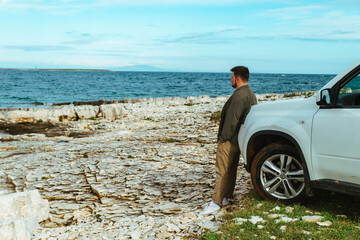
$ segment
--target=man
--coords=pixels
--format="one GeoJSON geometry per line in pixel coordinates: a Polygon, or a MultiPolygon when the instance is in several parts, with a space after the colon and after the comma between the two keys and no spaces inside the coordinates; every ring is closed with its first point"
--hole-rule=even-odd
{"type": "Polygon", "coordinates": [[[249,71],[247,67],[242,66],[238,66],[231,69],[233,73],[231,79],[232,83],[232,87],[236,89],[232,95],[227,101],[223,107],[221,115],[221,120],[218,133],[218,143],[216,157],[216,184],[214,193],[211,201],[200,214],[205,215],[217,212],[222,206],[230,204],[229,203],[228,199],[231,198],[234,191],[236,179],[238,162],[239,162],[240,151],[237,138],[240,127],[249,111],[251,106],[257,103],[256,97],[248,85],[249,71]]]}

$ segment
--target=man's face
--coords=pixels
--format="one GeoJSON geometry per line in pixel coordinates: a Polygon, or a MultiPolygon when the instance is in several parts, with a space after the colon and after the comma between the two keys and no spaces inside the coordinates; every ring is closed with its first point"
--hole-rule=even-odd
{"type": "Polygon", "coordinates": [[[237,86],[236,78],[233,72],[231,79],[232,83],[232,87],[234,88],[238,87],[237,86]]]}

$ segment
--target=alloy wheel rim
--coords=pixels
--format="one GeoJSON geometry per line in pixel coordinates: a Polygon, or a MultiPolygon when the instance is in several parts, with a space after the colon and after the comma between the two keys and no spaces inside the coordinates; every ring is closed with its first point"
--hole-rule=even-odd
{"type": "Polygon", "coordinates": [[[300,194],[303,190],[305,186],[304,174],[304,170],[302,164],[295,158],[289,155],[285,154],[278,154],[272,156],[265,160],[261,167],[260,172],[260,178],[262,187],[267,193],[276,198],[281,199],[290,199],[294,198],[300,194]]]}

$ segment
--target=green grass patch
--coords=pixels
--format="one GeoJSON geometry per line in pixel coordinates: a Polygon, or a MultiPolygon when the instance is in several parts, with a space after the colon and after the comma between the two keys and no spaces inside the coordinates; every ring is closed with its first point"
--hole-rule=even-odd
{"type": "Polygon", "coordinates": [[[189,102],[190,103],[186,103],[183,105],[187,106],[191,106],[195,105],[195,103],[189,102]]]}
{"type": "Polygon", "coordinates": [[[306,98],[309,97],[313,96],[316,92],[314,91],[307,91],[309,92],[305,92],[305,96],[306,98]]]}
{"type": "Polygon", "coordinates": [[[284,94],[283,97],[286,98],[290,98],[300,96],[300,94],[298,93],[287,93],[289,94],[284,94]]]}
{"type": "Polygon", "coordinates": [[[173,138],[167,138],[163,140],[168,143],[180,142],[181,141],[173,138]]]}
{"type": "Polygon", "coordinates": [[[240,203],[240,205],[230,211],[223,217],[221,226],[217,232],[208,232],[203,234],[199,239],[360,239],[360,198],[339,194],[332,195],[328,192],[322,192],[315,197],[307,199],[304,203],[291,205],[289,206],[279,203],[270,202],[261,200],[255,192],[250,192],[240,203]],[[315,216],[315,215],[324,217],[320,222],[331,221],[331,226],[321,226],[313,222],[306,222],[302,220],[302,216],[315,216]],[[264,220],[255,224],[248,220],[256,217],[264,220]]]}
{"type": "Polygon", "coordinates": [[[221,113],[222,111],[220,110],[218,111],[217,111],[211,114],[210,119],[212,121],[218,123],[220,123],[221,117],[221,113]]]}
{"type": "Polygon", "coordinates": [[[305,92],[300,92],[288,93],[283,95],[284,98],[290,98],[299,97],[303,96],[303,97],[307,98],[313,95],[314,95],[315,92],[313,91],[309,91],[305,92]]]}

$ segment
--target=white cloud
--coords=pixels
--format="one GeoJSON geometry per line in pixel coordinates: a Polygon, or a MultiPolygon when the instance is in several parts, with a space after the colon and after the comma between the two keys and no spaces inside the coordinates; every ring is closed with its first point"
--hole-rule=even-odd
{"type": "Polygon", "coordinates": [[[65,51],[72,50],[72,48],[68,46],[60,45],[7,45],[2,47],[6,49],[20,50],[29,52],[52,51],[65,51]]]}
{"type": "MultiPolygon", "coordinates": [[[[267,10],[258,15],[262,17],[268,18],[269,22],[274,22],[273,26],[269,32],[264,32],[260,35],[263,38],[270,35],[272,39],[292,39],[308,41],[360,41],[360,15],[355,11],[351,13],[348,9],[344,8],[338,10],[338,2],[328,2],[321,5],[306,5],[267,10]]],[[[348,0],[347,3],[356,4],[352,0],[348,0]]]]}
{"type": "Polygon", "coordinates": [[[284,20],[295,19],[303,19],[307,17],[312,15],[314,11],[322,10],[328,8],[325,6],[300,6],[298,7],[291,7],[275,9],[272,9],[264,11],[261,15],[265,16],[274,17],[284,20]]]}
{"type": "Polygon", "coordinates": [[[332,1],[327,4],[332,5],[336,7],[359,7],[360,5],[360,1],[358,0],[334,0],[336,1],[332,1]]]}
{"type": "Polygon", "coordinates": [[[360,30],[359,28],[360,24],[360,15],[349,15],[342,11],[332,11],[325,14],[305,20],[302,22],[308,26],[315,26],[331,28],[335,28],[338,30],[360,30]]]}
{"type": "Polygon", "coordinates": [[[329,39],[348,40],[356,40],[360,41],[360,15],[348,15],[341,11],[332,11],[320,16],[310,19],[305,20],[301,23],[305,26],[304,27],[312,30],[317,36],[322,34],[325,38],[329,39]]]}
{"type": "Polygon", "coordinates": [[[282,0],[255,0],[251,1],[245,0],[169,0],[123,0],[57,0],[48,1],[44,0],[0,0],[0,11],[18,9],[22,9],[29,10],[33,9],[46,10],[65,10],[63,9],[72,10],[85,10],[89,8],[120,6],[179,6],[184,5],[188,6],[219,5],[233,5],[244,4],[248,5],[271,2],[280,3],[278,2],[287,3],[290,1],[282,0]]]}
{"type": "Polygon", "coordinates": [[[154,5],[168,6],[177,5],[219,5],[240,4],[247,4],[251,5],[252,4],[272,2],[278,3],[280,2],[284,3],[288,3],[290,1],[282,0],[254,0],[250,1],[246,0],[135,0],[137,1],[129,0],[97,0],[96,3],[102,5],[113,5],[124,6],[122,5],[130,6],[128,5],[135,6],[140,6],[147,5],[145,6],[154,5]]]}
{"type": "Polygon", "coordinates": [[[234,34],[238,33],[242,30],[244,30],[244,28],[239,26],[226,26],[224,27],[217,27],[212,29],[208,31],[204,31],[200,32],[184,34],[180,36],[173,36],[169,37],[159,40],[161,43],[184,43],[205,44],[223,44],[228,43],[233,41],[232,37],[228,35],[234,36],[234,34]]]}

